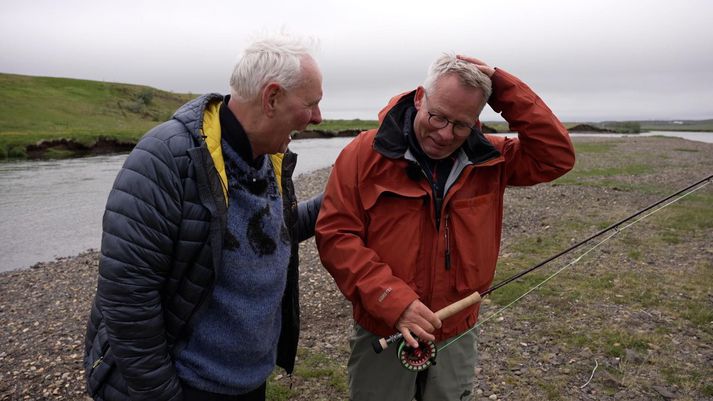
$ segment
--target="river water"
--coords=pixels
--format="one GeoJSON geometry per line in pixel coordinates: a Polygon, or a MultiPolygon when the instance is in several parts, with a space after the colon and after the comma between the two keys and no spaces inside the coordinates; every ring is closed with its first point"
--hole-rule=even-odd
{"type": "MultiPolygon", "coordinates": [[[[38,262],[50,261],[58,257],[72,256],[88,249],[97,249],[100,245],[102,216],[107,196],[117,173],[126,158],[126,154],[75,159],[42,161],[27,161],[0,163],[0,272],[28,267],[38,262]]],[[[299,186],[299,175],[331,165],[342,149],[352,138],[333,138],[329,139],[305,139],[293,141],[290,146],[293,151],[299,154],[295,175],[299,186]]],[[[713,133],[699,133],[657,132],[643,135],[666,135],[713,143],[713,133]]],[[[622,136],[614,134],[604,134],[604,136],[622,136]]],[[[573,136],[585,136],[585,134],[574,134],[573,136]]]]}
{"type": "MultiPolygon", "coordinates": [[[[102,216],[106,200],[116,175],[127,156],[127,154],[73,159],[42,161],[27,161],[0,163],[0,272],[28,267],[38,262],[50,261],[58,257],[72,256],[88,249],[98,249],[100,245],[102,216]]],[[[303,139],[291,142],[290,148],[299,155],[295,175],[298,181],[300,175],[332,164],[341,150],[352,138],[333,138],[329,139],[303,139]]]]}

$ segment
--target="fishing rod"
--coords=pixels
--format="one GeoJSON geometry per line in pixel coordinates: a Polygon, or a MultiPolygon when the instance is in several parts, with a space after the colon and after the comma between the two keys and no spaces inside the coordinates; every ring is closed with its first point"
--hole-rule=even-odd
{"type": "MultiPolygon", "coordinates": [[[[576,249],[590,241],[610,231],[681,194],[693,189],[707,181],[709,183],[713,178],[712,174],[664,198],[609,226],[581,241],[531,267],[512,276],[500,282],[481,293],[477,291],[466,297],[435,312],[437,317],[442,320],[454,315],[468,307],[479,303],[483,297],[560,257],[576,249]]],[[[387,337],[376,339],[371,343],[375,353],[380,353],[394,343],[400,342],[397,353],[402,365],[408,370],[421,371],[434,364],[437,350],[434,342],[418,340],[419,348],[411,348],[403,339],[403,335],[399,332],[387,337]]]]}

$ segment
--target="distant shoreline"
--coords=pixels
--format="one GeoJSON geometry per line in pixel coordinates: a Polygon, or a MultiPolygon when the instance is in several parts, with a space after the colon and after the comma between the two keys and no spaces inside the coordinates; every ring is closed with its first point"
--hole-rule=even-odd
{"type": "MultiPolygon", "coordinates": [[[[17,158],[20,159],[40,160],[50,158],[69,158],[124,153],[130,152],[137,142],[127,141],[123,141],[112,138],[99,137],[94,143],[86,144],[74,139],[67,139],[63,138],[59,139],[43,140],[35,144],[27,145],[25,149],[26,158],[17,158]]],[[[357,135],[362,130],[350,129],[346,130],[334,131],[309,130],[296,133],[293,137],[294,140],[305,139],[319,139],[341,137],[352,137],[357,135]]]]}
{"type": "MultiPolygon", "coordinates": [[[[3,89],[3,100],[12,107],[0,107],[0,160],[51,159],[69,158],[127,152],[131,150],[143,134],[162,122],[169,120],[176,110],[198,95],[168,92],[146,86],[66,78],[41,77],[13,74],[0,73],[0,85],[3,89]]],[[[636,133],[654,130],[691,131],[713,132],[713,118],[693,120],[679,119],[658,120],[600,121],[563,121],[564,125],[572,132],[636,133]]],[[[370,115],[369,119],[325,119],[317,126],[310,126],[295,138],[326,138],[340,136],[355,136],[359,131],[379,127],[375,115],[370,115]]],[[[508,123],[503,120],[481,121],[483,133],[505,133],[509,131],[508,123]]]]}
{"type": "MultiPolygon", "coordinates": [[[[25,157],[15,157],[0,159],[5,161],[20,160],[38,160],[71,158],[126,153],[130,152],[137,142],[104,137],[100,137],[95,141],[89,144],[74,138],[66,139],[66,138],[42,140],[34,144],[27,144],[22,155],[25,157]]],[[[352,128],[336,130],[320,130],[312,129],[298,132],[293,135],[292,140],[309,139],[325,139],[332,138],[353,137],[370,128],[359,129],[352,128]]],[[[577,124],[567,128],[570,133],[595,135],[600,134],[616,134],[635,135],[652,131],[646,130],[639,132],[629,132],[605,128],[599,128],[590,124],[577,124]]],[[[507,134],[507,127],[500,130],[483,123],[482,132],[488,134],[507,134]]],[[[682,129],[675,132],[705,132],[707,131],[682,129]]]]}

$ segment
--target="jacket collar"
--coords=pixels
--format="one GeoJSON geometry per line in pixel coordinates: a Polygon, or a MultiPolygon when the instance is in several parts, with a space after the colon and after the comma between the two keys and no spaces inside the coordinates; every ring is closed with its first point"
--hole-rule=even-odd
{"type": "MultiPolygon", "coordinates": [[[[216,93],[210,93],[199,97],[188,102],[182,106],[174,113],[173,118],[181,122],[192,135],[198,144],[203,141],[199,140],[206,135],[204,131],[206,130],[205,124],[206,110],[213,108],[223,100],[223,96],[216,93]]],[[[217,112],[217,107],[215,111],[217,112]]]]}
{"type": "MultiPolygon", "coordinates": [[[[393,159],[403,158],[408,149],[408,132],[412,129],[415,116],[414,107],[414,101],[416,90],[394,97],[390,102],[379,114],[381,121],[373,145],[374,149],[386,157],[393,159]]],[[[487,140],[480,130],[476,128],[474,134],[469,136],[460,149],[471,163],[478,164],[500,156],[500,152],[487,140]]]]}
{"type": "MultiPolygon", "coordinates": [[[[224,201],[228,202],[227,185],[227,174],[222,153],[221,136],[220,107],[224,98],[222,94],[211,93],[197,98],[183,105],[174,113],[173,118],[182,123],[190,133],[198,147],[204,146],[210,155],[214,166],[222,182],[224,201]]],[[[282,193],[283,176],[290,178],[295,167],[297,155],[293,153],[288,149],[286,153],[280,153],[269,155],[279,188],[282,193]]]]}

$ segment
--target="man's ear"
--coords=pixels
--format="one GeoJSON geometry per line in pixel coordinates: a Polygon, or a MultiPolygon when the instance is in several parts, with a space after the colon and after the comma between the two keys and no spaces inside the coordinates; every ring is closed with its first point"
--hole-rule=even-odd
{"type": "Polygon", "coordinates": [[[269,83],[263,88],[262,95],[262,104],[264,113],[271,118],[273,116],[276,110],[276,105],[282,92],[282,89],[280,85],[276,83],[269,83]]]}
{"type": "Polygon", "coordinates": [[[414,104],[417,110],[419,110],[420,109],[423,102],[423,98],[425,94],[425,89],[421,86],[419,86],[416,90],[415,96],[414,99],[414,104]]]}

